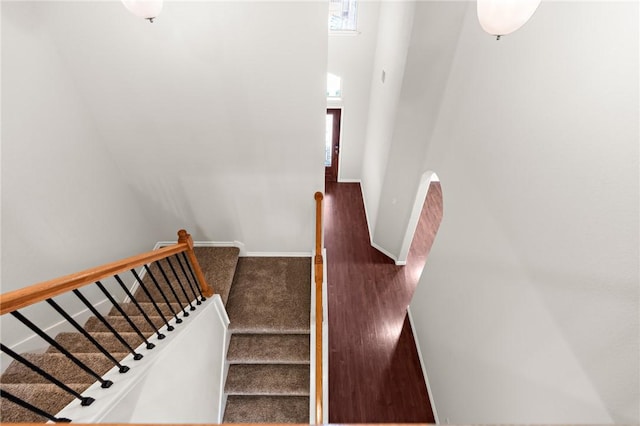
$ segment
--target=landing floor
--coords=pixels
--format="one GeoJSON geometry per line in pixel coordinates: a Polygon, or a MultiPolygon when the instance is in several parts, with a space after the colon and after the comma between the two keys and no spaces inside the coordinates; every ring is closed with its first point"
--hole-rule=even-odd
{"type": "Polygon", "coordinates": [[[441,200],[439,184],[430,190],[427,202],[436,206],[436,211],[428,212],[431,220],[420,220],[421,236],[415,239],[405,267],[396,266],[392,260],[370,246],[360,186],[356,183],[327,183],[325,191],[325,245],[327,252],[329,343],[329,422],[334,423],[357,423],[410,422],[435,423],[413,337],[406,314],[419,274],[410,272],[421,269],[432,242],[441,214],[441,200]]]}

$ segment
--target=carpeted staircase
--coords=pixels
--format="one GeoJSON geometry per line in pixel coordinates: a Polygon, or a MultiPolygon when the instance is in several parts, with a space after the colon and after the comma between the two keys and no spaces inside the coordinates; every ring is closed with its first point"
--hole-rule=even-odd
{"type": "MultiPolygon", "coordinates": [[[[229,367],[225,390],[228,398],[223,422],[288,422],[309,423],[309,327],[311,258],[239,258],[238,248],[196,247],[195,252],[206,278],[227,306],[232,334],[228,355],[229,367]]],[[[54,415],[73,400],[72,396],[17,362],[12,362],[0,378],[0,386],[5,390],[54,415]]],[[[44,353],[22,354],[28,360],[61,380],[76,391],[82,392],[96,381],[53,347],[49,347],[44,353]]],[[[114,365],[79,333],[59,333],[55,340],[102,376],[114,365]]],[[[91,317],[83,327],[119,361],[129,352],[97,318],[91,317]]],[[[2,398],[0,422],[46,422],[43,418],[2,398]]],[[[114,307],[106,319],[134,349],[143,342],[114,307]]],[[[132,303],[120,305],[147,338],[155,332],[132,303]]],[[[164,325],[163,321],[142,289],[137,290],[135,297],[155,325],[164,325]]],[[[154,300],[161,301],[162,297],[147,275],[144,280],[154,300]]],[[[189,309],[189,305],[172,303],[172,308],[181,318],[189,309]]],[[[172,310],[163,302],[159,307],[168,320],[172,315],[172,310]]],[[[154,275],[159,276],[158,270],[152,267],[154,275]]],[[[166,287],[162,289],[167,295],[170,291],[166,287]]],[[[174,282],[173,287],[181,295],[174,282]]]]}
{"type": "Polygon", "coordinates": [[[228,352],[229,369],[224,391],[228,397],[224,417],[224,423],[309,423],[309,393],[310,359],[309,340],[310,322],[311,258],[282,258],[248,257],[239,260],[226,308],[229,316],[232,335],[228,352]]]}

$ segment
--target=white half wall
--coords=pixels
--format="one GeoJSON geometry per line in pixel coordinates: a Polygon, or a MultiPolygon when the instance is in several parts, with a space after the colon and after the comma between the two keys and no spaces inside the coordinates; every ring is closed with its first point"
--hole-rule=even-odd
{"type": "Polygon", "coordinates": [[[639,6],[637,2],[543,2],[531,21],[515,33],[497,41],[480,30],[473,3],[469,4],[435,129],[429,144],[424,169],[436,171],[442,182],[444,218],[410,308],[440,420],[456,423],[640,423],[639,366],[639,122],[639,6]]]}

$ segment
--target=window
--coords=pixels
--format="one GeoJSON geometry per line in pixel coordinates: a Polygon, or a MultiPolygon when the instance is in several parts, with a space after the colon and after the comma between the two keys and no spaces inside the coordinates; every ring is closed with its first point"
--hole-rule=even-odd
{"type": "Polygon", "coordinates": [[[356,31],[357,29],[356,21],[357,15],[357,0],[329,0],[329,31],[356,31]]]}
{"type": "Polygon", "coordinates": [[[333,99],[337,99],[341,98],[342,93],[341,92],[341,79],[340,77],[330,73],[327,73],[327,98],[333,99]]]}

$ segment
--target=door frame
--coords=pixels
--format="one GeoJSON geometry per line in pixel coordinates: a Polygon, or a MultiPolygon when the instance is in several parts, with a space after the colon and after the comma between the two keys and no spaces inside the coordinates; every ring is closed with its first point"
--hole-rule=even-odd
{"type": "Polygon", "coordinates": [[[333,125],[332,141],[334,144],[334,149],[332,153],[332,165],[331,169],[335,172],[335,179],[328,179],[331,177],[326,171],[330,168],[325,167],[325,181],[334,182],[339,182],[341,144],[342,128],[342,123],[343,107],[326,107],[326,115],[332,114],[334,118],[333,125]]]}

